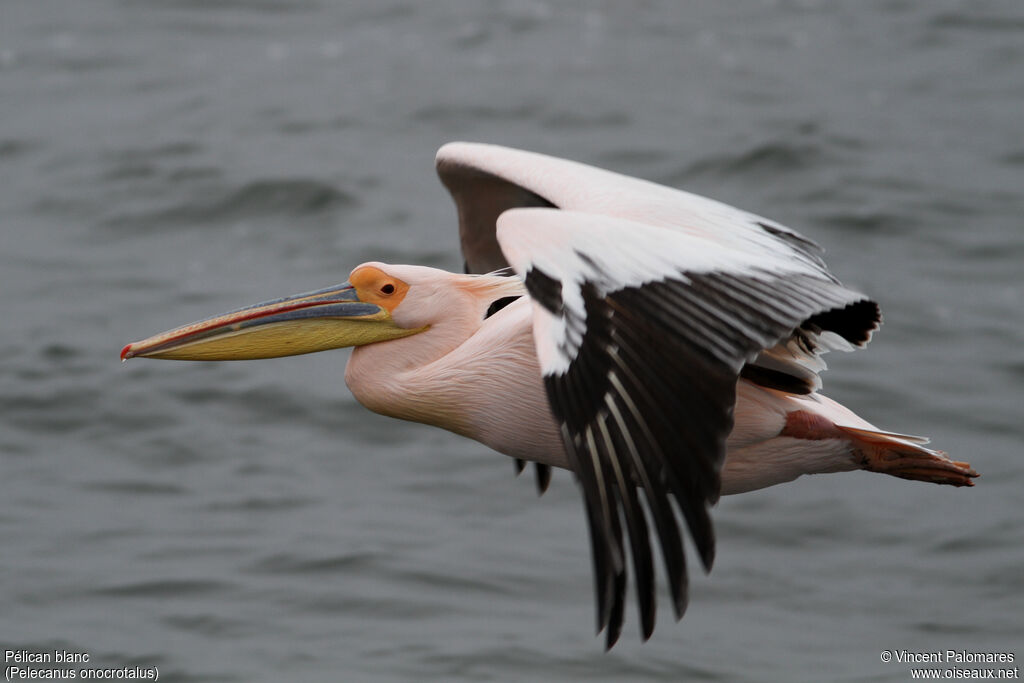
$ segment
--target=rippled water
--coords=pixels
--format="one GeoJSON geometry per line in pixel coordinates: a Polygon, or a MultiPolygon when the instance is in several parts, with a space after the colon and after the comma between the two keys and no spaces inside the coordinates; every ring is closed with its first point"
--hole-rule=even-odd
{"type": "Polygon", "coordinates": [[[347,680],[909,680],[909,665],[879,662],[882,649],[1020,651],[1024,627],[1024,466],[1022,462],[1024,194],[1024,10],[1013,2],[714,3],[383,2],[347,3],[322,0],[9,0],[0,7],[0,473],[0,643],[6,649],[87,651],[95,667],[158,666],[164,681],[347,680]],[[924,434],[984,475],[974,490],[956,490],[859,473],[813,478],[722,501],[715,512],[720,548],[714,573],[695,577],[689,614],[678,626],[664,611],[652,641],[640,645],[632,612],[622,642],[608,655],[593,636],[590,563],[579,495],[564,472],[541,500],[505,459],[444,432],[374,416],[356,404],[342,383],[345,352],[245,364],[117,363],[117,351],[128,341],[223,309],[342,281],[352,266],[369,259],[459,268],[454,210],[432,171],[433,151],[451,138],[490,141],[566,156],[714,196],[789,224],[825,245],[838,276],[881,300],[887,323],[867,352],[832,359],[826,390],[881,426],[924,434]]]}

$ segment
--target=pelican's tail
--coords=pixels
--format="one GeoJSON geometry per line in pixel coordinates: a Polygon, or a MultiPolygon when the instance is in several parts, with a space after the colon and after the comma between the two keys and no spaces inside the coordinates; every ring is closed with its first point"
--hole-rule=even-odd
{"type": "Polygon", "coordinates": [[[925,446],[927,439],[907,435],[836,425],[858,448],[862,458],[863,469],[908,479],[958,486],[973,486],[972,479],[980,475],[967,463],[950,460],[944,452],[930,449],[925,446]]]}

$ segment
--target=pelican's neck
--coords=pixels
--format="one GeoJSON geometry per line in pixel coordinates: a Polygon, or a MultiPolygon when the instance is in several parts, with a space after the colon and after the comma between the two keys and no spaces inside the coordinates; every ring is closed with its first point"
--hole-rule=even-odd
{"type": "Polygon", "coordinates": [[[346,371],[346,381],[356,398],[369,409],[388,416],[430,424],[473,439],[510,456],[568,468],[556,425],[551,415],[536,358],[530,324],[530,303],[523,299],[503,309],[486,321],[478,320],[472,333],[447,329],[443,323],[420,334],[354,349],[346,371]]]}
{"type": "Polygon", "coordinates": [[[429,423],[448,428],[450,425],[439,423],[435,414],[446,388],[432,383],[430,378],[424,375],[423,369],[448,356],[475,333],[483,323],[483,312],[473,305],[459,305],[467,302],[454,301],[450,308],[450,314],[432,324],[425,331],[403,338],[375,343],[355,348],[347,365],[345,377],[348,386],[358,401],[375,412],[397,418],[429,423]]]}
{"type": "Polygon", "coordinates": [[[358,401],[375,412],[402,419],[424,422],[462,432],[446,420],[457,419],[449,414],[454,407],[444,403],[453,400],[451,382],[440,381],[436,374],[426,369],[440,363],[482,329],[489,306],[497,297],[524,294],[523,284],[516,279],[489,275],[462,275],[433,271],[430,285],[418,288],[416,294],[408,296],[394,314],[396,322],[412,328],[426,326],[427,330],[410,336],[355,348],[346,370],[346,382],[358,401]]]}

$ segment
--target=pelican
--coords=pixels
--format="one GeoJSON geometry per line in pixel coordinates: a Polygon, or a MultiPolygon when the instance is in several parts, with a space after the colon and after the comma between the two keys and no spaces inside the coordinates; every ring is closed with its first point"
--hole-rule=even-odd
{"type": "Polygon", "coordinates": [[[676,620],[686,610],[688,578],[681,528],[687,527],[705,571],[711,570],[716,545],[709,510],[722,494],[742,493],[789,481],[806,474],[861,470],[954,486],[972,486],[975,470],[925,446],[929,439],[881,430],[820,393],[823,353],[864,347],[882,322],[877,303],[843,285],[828,271],[817,244],[783,225],[707,198],[575,162],[493,145],[458,142],[443,146],[436,156],[436,171],[456,202],[465,273],[375,262],[358,265],[343,284],[246,307],[126,345],[120,356],[194,360],[263,359],[354,346],[344,376],[357,401],[376,413],[445,428],[514,458],[518,471],[535,462],[539,492],[546,490],[553,466],[573,471],[581,489],[592,550],[598,633],[605,632],[607,649],[616,643],[623,626],[628,564],[632,567],[641,636],[649,639],[655,625],[655,575],[651,544],[659,543],[676,620]]]}

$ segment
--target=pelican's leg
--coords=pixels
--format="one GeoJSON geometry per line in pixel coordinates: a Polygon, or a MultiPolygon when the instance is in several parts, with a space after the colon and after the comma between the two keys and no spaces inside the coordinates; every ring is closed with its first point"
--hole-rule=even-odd
{"type": "Polygon", "coordinates": [[[894,435],[850,427],[838,426],[839,430],[844,433],[853,441],[859,452],[863,469],[911,480],[917,480],[956,486],[973,486],[972,479],[978,476],[969,463],[950,460],[944,452],[930,449],[894,435]]]}

